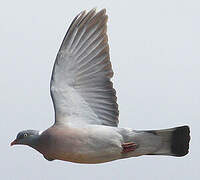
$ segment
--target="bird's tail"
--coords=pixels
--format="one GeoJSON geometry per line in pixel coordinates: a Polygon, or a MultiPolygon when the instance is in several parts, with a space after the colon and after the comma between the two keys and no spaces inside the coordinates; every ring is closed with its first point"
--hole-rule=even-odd
{"type": "Polygon", "coordinates": [[[167,155],[176,156],[180,157],[186,155],[188,152],[189,148],[190,134],[190,130],[188,126],[180,126],[182,127],[178,127],[167,129],[160,130],[148,131],[153,133],[161,138],[162,144],[160,148],[156,151],[148,155],[167,155]]]}

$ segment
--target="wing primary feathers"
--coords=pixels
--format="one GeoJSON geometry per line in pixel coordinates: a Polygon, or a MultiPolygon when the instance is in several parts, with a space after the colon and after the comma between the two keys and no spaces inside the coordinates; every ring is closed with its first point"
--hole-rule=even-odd
{"type": "Polygon", "coordinates": [[[86,28],[85,29],[85,25],[91,18],[92,17],[93,17],[96,11],[96,9],[93,9],[86,14],[86,15],[81,21],[78,26],[78,31],[75,37],[74,36],[74,40],[71,46],[71,51],[72,53],[80,41],[81,38],[85,32],[86,28]]]}
{"type": "Polygon", "coordinates": [[[77,15],[72,22],[65,36],[61,45],[61,49],[59,50],[65,50],[67,46],[69,49],[73,40],[72,36],[73,37],[74,37],[77,31],[76,25],[82,20],[86,13],[86,11],[83,11],[77,15]]]}
{"type": "Polygon", "coordinates": [[[106,29],[107,16],[105,15],[103,16],[99,19],[96,20],[98,20],[96,24],[95,25],[92,21],[94,18],[88,22],[87,29],[86,28],[85,32],[82,36],[79,41],[79,43],[75,48],[75,52],[74,50],[73,54],[79,55],[83,52],[85,48],[87,48],[90,43],[91,39],[95,36],[100,35],[98,34],[97,34],[100,28],[101,31],[102,27],[106,27],[104,28],[106,29]]]}

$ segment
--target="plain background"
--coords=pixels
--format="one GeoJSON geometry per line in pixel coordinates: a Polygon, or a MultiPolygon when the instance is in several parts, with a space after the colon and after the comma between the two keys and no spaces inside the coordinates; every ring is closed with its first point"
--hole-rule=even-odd
{"type": "Polygon", "coordinates": [[[199,23],[200,15],[200,3],[196,0],[170,0],[166,1],[156,0],[124,1],[104,0],[97,0],[79,1],[75,0],[55,1],[24,1],[8,1],[1,2],[0,14],[0,85],[1,89],[0,102],[1,121],[0,132],[1,161],[0,165],[1,179],[8,180],[33,180],[40,179],[44,180],[63,179],[73,180],[77,179],[98,180],[119,179],[178,180],[199,179],[199,167],[200,135],[199,131],[200,125],[200,50],[200,27],[199,23]],[[113,79],[118,98],[120,113],[120,127],[131,127],[135,129],[155,129],[166,128],[188,124],[191,128],[190,154],[182,158],[158,156],[149,156],[120,160],[108,163],[96,165],[83,165],[59,161],[47,162],[41,154],[26,146],[16,146],[11,148],[9,145],[19,131],[26,129],[44,130],[54,123],[54,114],[49,92],[49,83],[52,68],[57,51],[72,19],[81,11],[85,9],[89,10],[94,7],[106,8],[109,16],[108,29],[111,59],[115,74],[113,79]]]}

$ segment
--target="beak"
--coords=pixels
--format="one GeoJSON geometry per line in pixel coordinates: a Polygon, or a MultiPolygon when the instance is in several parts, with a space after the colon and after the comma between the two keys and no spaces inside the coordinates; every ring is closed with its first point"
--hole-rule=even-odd
{"type": "Polygon", "coordinates": [[[12,146],[16,144],[18,144],[17,141],[17,139],[16,139],[12,142],[11,142],[10,146],[12,146]]]}

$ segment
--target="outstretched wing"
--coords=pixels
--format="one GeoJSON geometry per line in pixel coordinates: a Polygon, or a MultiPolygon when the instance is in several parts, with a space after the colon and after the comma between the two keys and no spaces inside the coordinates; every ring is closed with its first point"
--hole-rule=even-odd
{"type": "Polygon", "coordinates": [[[96,124],[112,126],[118,126],[118,106],[116,102],[116,93],[110,80],[113,75],[109,54],[109,49],[107,33],[107,19],[106,10],[104,9],[96,13],[95,8],[87,13],[84,11],[77,15],[71,24],[65,36],[59,51],[57,55],[52,74],[51,83],[51,96],[53,101],[55,112],[55,124],[72,123],[79,123],[96,124]]]}

